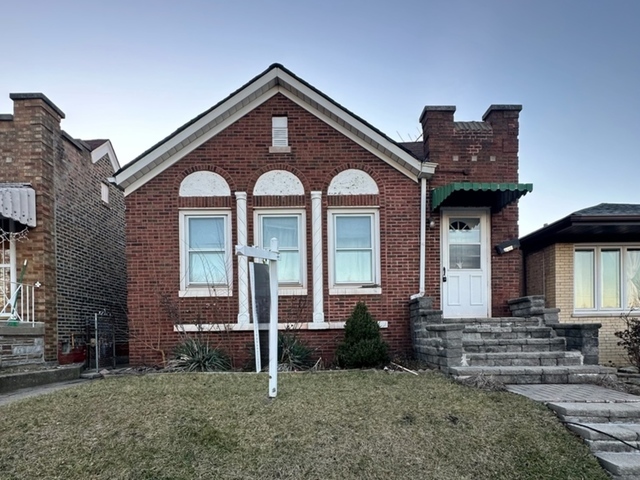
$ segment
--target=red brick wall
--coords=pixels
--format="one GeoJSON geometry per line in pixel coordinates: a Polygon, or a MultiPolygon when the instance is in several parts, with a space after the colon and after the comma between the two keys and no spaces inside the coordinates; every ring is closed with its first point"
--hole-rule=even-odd
{"type": "MultiPolygon", "coordinates": [[[[519,111],[511,109],[489,111],[484,121],[492,127],[490,131],[464,130],[454,128],[454,107],[442,109],[425,110],[422,118],[425,153],[428,161],[437,163],[436,172],[429,185],[429,189],[455,182],[518,182],[518,151],[519,111]]],[[[522,259],[520,250],[516,250],[500,256],[495,253],[494,246],[501,242],[518,238],[518,207],[516,201],[502,210],[491,214],[491,236],[490,240],[491,260],[492,316],[511,316],[506,301],[522,295],[522,259]]],[[[426,294],[434,298],[434,308],[441,308],[440,213],[431,212],[436,227],[427,230],[427,253],[426,294]]],[[[466,207],[483,207],[488,205],[469,203],[466,207]]]]}
{"type": "MultiPolygon", "coordinates": [[[[326,240],[328,199],[326,194],[329,183],[336,174],[348,168],[364,169],[376,182],[380,190],[379,196],[353,196],[331,201],[346,205],[379,205],[381,240],[381,295],[328,295],[327,242],[323,243],[324,273],[324,305],[325,321],[345,321],[358,300],[365,301],[375,318],[390,324],[382,333],[396,354],[408,354],[411,349],[409,327],[408,298],[418,291],[420,192],[419,185],[283,96],[276,95],[127,197],[127,250],[129,281],[129,309],[132,363],[157,363],[160,359],[159,349],[169,353],[180,338],[172,331],[175,318],[183,322],[237,323],[237,265],[234,260],[233,297],[178,298],[180,278],[178,228],[179,207],[227,204],[232,211],[232,243],[237,244],[237,232],[235,191],[247,192],[247,212],[249,243],[253,243],[253,207],[257,205],[297,205],[306,208],[307,275],[308,297],[280,297],[280,321],[285,322],[312,322],[312,278],[311,191],[323,191],[323,234],[326,240]],[[178,198],[178,189],[183,178],[194,171],[207,169],[220,174],[229,184],[233,195],[227,199],[178,198]],[[301,181],[305,190],[305,197],[254,198],[252,194],[255,183],[262,173],[276,169],[291,170],[301,181]],[[290,153],[268,154],[271,143],[271,118],[275,115],[288,115],[290,153]],[[161,300],[167,298],[174,311],[169,315],[161,300]]],[[[246,361],[252,340],[251,332],[227,332],[208,335],[212,342],[219,343],[234,354],[237,367],[246,361]]],[[[344,334],[341,330],[303,331],[299,334],[312,345],[326,362],[331,362],[335,347],[344,334]]]]}

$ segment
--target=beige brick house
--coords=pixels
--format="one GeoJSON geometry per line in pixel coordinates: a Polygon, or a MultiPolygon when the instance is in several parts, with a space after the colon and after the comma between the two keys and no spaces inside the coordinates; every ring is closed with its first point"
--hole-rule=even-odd
{"type": "Polygon", "coordinates": [[[528,295],[545,295],[548,308],[560,308],[559,318],[562,323],[600,323],[600,363],[628,364],[624,350],[617,345],[618,339],[615,335],[624,325],[621,315],[640,307],[640,204],[608,204],[604,203],[575,212],[520,239],[525,261],[525,290],[528,295]]]}

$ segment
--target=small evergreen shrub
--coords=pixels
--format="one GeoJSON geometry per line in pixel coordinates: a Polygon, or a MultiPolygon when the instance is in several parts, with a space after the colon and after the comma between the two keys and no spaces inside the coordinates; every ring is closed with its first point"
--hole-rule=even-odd
{"type": "Polygon", "coordinates": [[[198,339],[188,339],[176,347],[175,352],[175,360],[171,363],[175,367],[190,372],[226,371],[231,369],[231,364],[229,356],[218,348],[214,348],[198,339]]]}
{"type": "Polygon", "coordinates": [[[632,310],[620,316],[625,322],[625,330],[615,332],[615,336],[621,340],[616,344],[624,348],[632,365],[640,369],[640,321],[638,318],[631,316],[632,310]]]}
{"type": "Polygon", "coordinates": [[[382,339],[377,322],[373,318],[364,302],[358,302],[351,315],[346,321],[344,341],[338,347],[336,353],[336,360],[339,366],[345,368],[363,368],[380,366],[389,362],[388,344],[382,339]]]}
{"type": "Polygon", "coordinates": [[[295,333],[288,331],[278,334],[278,363],[280,369],[289,371],[302,370],[306,370],[314,365],[312,358],[313,350],[299,339],[295,333]]]}

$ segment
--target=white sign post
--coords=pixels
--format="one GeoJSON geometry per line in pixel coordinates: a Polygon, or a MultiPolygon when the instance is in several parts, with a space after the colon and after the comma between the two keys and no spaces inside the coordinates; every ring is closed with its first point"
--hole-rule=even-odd
{"type": "MultiPolygon", "coordinates": [[[[278,337],[277,327],[278,325],[278,279],[277,262],[279,257],[278,246],[278,240],[272,237],[269,250],[261,248],[236,245],[236,254],[256,258],[269,260],[270,282],[270,313],[269,336],[269,391],[268,396],[274,399],[277,395],[277,385],[278,349],[277,341],[278,337]]],[[[254,316],[253,322],[258,322],[254,316]]]]}

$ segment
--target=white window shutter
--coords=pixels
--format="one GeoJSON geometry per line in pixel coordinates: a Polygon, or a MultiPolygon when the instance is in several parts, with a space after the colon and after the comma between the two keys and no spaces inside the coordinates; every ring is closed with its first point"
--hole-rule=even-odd
{"type": "Polygon", "coordinates": [[[277,147],[288,147],[288,128],[287,117],[272,117],[272,146],[277,147]]]}

